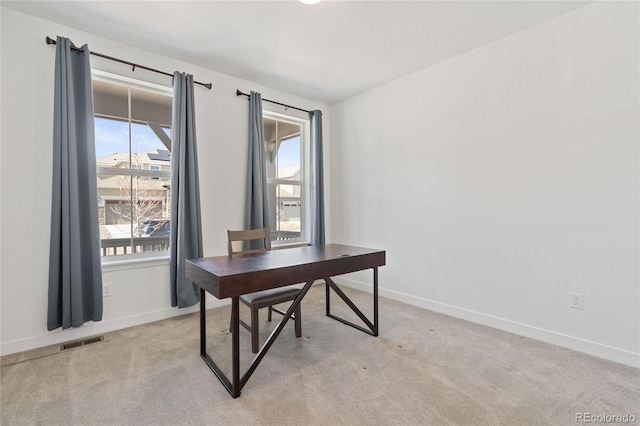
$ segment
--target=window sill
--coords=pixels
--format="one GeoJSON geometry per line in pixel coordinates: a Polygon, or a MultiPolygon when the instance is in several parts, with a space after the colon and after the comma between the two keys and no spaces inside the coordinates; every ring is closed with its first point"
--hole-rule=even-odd
{"type": "Polygon", "coordinates": [[[136,269],[160,266],[169,265],[169,253],[151,257],[136,257],[130,256],[124,259],[108,259],[102,258],[102,272],[109,272],[123,270],[136,269]]]}
{"type": "Polygon", "coordinates": [[[272,242],[272,250],[286,249],[291,248],[310,246],[310,242],[298,241],[298,242],[286,243],[280,243],[276,245],[275,246],[272,242]]]}

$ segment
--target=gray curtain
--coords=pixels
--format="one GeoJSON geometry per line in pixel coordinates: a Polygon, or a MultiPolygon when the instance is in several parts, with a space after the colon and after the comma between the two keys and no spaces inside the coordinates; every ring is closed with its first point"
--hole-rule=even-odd
{"type": "Polygon", "coordinates": [[[310,138],[310,160],[311,165],[310,176],[310,192],[311,190],[310,205],[311,232],[310,239],[311,245],[320,245],[325,244],[324,196],[323,152],[322,112],[318,110],[310,111],[310,123],[311,127],[310,138]]]}
{"type": "MultiPolygon", "coordinates": [[[[265,148],[263,118],[261,94],[256,92],[251,91],[249,98],[249,137],[247,175],[245,229],[257,229],[269,227],[270,222],[265,159],[265,148]]],[[[258,241],[252,241],[248,248],[262,248],[253,245],[257,243],[262,244],[258,241]]]]}
{"type": "Polygon", "coordinates": [[[197,154],[196,143],[195,113],[193,76],[175,72],[173,79],[173,109],[172,126],[171,199],[170,262],[170,274],[172,306],[185,307],[193,305],[199,301],[199,290],[193,283],[185,278],[185,259],[203,257],[197,154]]]}
{"type": "Polygon", "coordinates": [[[73,45],[69,39],[57,37],[55,67],[53,146],[53,178],[52,193],[47,329],[78,327],[87,321],[101,321],[103,312],[102,283],[96,168],[90,52],[87,45],[83,46],[84,52],[71,50],[73,45]]]}

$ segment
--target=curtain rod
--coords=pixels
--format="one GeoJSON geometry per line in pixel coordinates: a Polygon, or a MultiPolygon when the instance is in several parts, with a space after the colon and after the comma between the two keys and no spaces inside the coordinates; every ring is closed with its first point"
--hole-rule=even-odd
{"type": "MultiPolygon", "coordinates": [[[[310,111],[300,108],[282,103],[266,99],[263,98],[262,101],[268,102],[289,108],[295,109],[303,112],[310,113],[310,111]]],[[[250,95],[242,92],[238,89],[236,91],[236,95],[239,96],[244,96],[248,98],[249,98],[250,95]]]]}
{"type": "MultiPolygon", "coordinates": [[[[90,54],[113,61],[118,62],[132,66],[132,71],[135,71],[136,67],[168,76],[173,77],[173,74],[172,74],[152,68],[141,65],[124,60],[113,57],[96,52],[90,50],[90,54]]],[[[212,83],[203,83],[196,81],[193,83],[207,87],[210,91],[212,88],[212,83]]],[[[47,36],[45,42],[49,45],[53,44],[54,46],[57,41],[47,36]]],[[[73,50],[84,52],[84,49],[72,46],[73,50]]]]}

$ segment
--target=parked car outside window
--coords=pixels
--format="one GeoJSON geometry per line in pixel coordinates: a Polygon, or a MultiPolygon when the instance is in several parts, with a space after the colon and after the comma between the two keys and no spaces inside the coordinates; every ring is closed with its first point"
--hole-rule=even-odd
{"type": "Polygon", "coordinates": [[[151,219],[143,221],[142,237],[159,237],[170,236],[170,219],[151,219]]]}

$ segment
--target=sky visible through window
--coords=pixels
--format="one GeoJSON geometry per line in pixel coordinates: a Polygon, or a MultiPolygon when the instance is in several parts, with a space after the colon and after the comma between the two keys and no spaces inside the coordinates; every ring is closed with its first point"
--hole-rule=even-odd
{"type": "MultiPolygon", "coordinates": [[[[96,158],[103,157],[117,153],[129,153],[129,127],[127,122],[110,119],[95,117],[96,158]]],[[[131,129],[132,135],[132,151],[139,153],[152,152],[158,149],[167,149],[152,130],[146,125],[136,123],[132,123],[131,129]]],[[[167,133],[170,137],[170,129],[163,129],[167,133]]]]}
{"type": "MultiPolygon", "coordinates": [[[[129,133],[128,123],[124,121],[95,117],[96,153],[96,159],[118,153],[125,153],[129,152],[129,133]]],[[[136,123],[132,123],[131,129],[132,135],[133,152],[143,153],[148,152],[152,152],[158,149],[166,149],[152,130],[146,125],[136,123]]],[[[300,164],[300,137],[295,137],[281,142],[278,154],[278,164],[279,168],[284,168],[300,164]]],[[[163,129],[170,137],[170,129],[163,129]]]]}
{"type": "Polygon", "coordinates": [[[281,143],[278,152],[278,168],[284,168],[296,165],[300,166],[300,137],[298,136],[293,138],[285,140],[281,143]]]}

